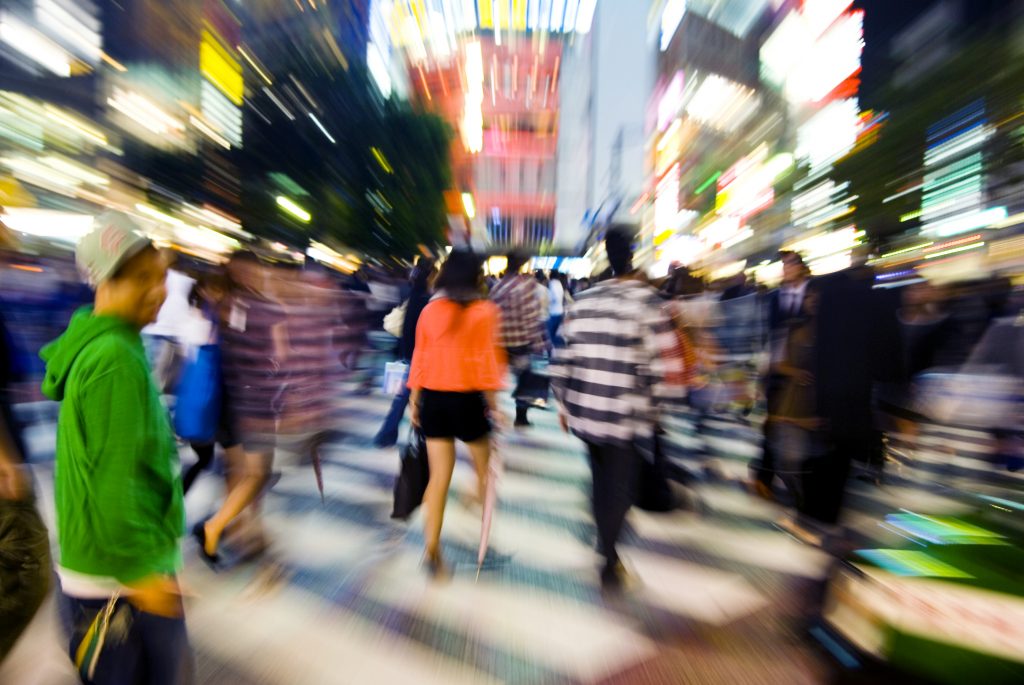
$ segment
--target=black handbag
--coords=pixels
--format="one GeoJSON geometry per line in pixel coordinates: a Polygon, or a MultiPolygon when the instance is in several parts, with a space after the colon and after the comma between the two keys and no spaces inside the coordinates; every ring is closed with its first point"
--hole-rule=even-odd
{"type": "Polygon", "coordinates": [[[401,454],[401,469],[394,486],[394,504],[391,518],[405,520],[421,505],[429,479],[429,464],[425,439],[421,431],[414,428],[410,433],[409,439],[401,454]]]}

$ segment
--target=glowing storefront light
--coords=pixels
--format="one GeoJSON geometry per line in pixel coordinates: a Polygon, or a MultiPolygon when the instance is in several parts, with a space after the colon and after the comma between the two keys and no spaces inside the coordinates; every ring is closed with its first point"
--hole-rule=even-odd
{"type": "Polygon", "coordinates": [[[35,16],[39,24],[47,29],[51,35],[57,37],[66,45],[70,46],[75,55],[94,67],[100,60],[101,50],[101,40],[98,20],[86,14],[83,8],[76,8],[82,14],[75,16],[55,0],[35,0],[35,16]],[[82,20],[88,16],[88,23],[82,20]]]}
{"type": "Polygon", "coordinates": [[[237,106],[243,105],[244,86],[241,63],[235,60],[217,37],[210,31],[203,29],[200,47],[200,73],[212,83],[237,106]]]}
{"type": "Polygon", "coordinates": [[[845,81],[859,71],[864,44],[863,35],[863,11],[845,12],[846,8],[835,10],[844,3],[823,0],[817,3],[805,3],[803,11],[792,11],[763,45],[760,52],[762,76],[768,82],[783,89],[788,100],[794,104],[820,102],[845,81]]]}
{"type": "Polygon", "coordinates": [[[475,202],[472,194],[464,191],[461,195],[463,206],[467,217],[471,220],[475,218],[476,214],[475,202]]]}
{"type": "Polygon", "coordinates": [[[657,113],[658,130],[664,131],[676,118],[679,113],[683,103],[684,83],[684,73],[680,70],[675,73],[658,102],[657,113]]]}
{"type": "Polygon", "coordinates": [[[71,74],[72,56],[60,46],[10,13],[6,12],[0,12],[0,41],[21,53],[54,74],[61,77],[69,77],[71,74]]]}
{"type": "Polygon", "coordinates": [[[169,114],[150,100],[138,93],[115,87],[112,96],[107,100],[107,104],[147,130],[157,135],[170,135],[183,133],[185,127],[184,123],[179,119],[169,114]]]}
{"type": "Polygon", "coordinates": [[[796,158],[807,161],[813,170],[825,166],[853,149],[862,124],[857,100],[851,98],[830,103],[799,128],[797,134],[796,158]]]}
{"type": "Polygon", "coordinates": [[[466,91],[462,127],[463,141],[466,148],[470,153],[480,153],[483,148],[483,117],[482,112],[484,75],[483,70],[482,49],[479,41],[473,41],[466,45],[465,71],[466,77],[466,91]]]}
{"type": "Polygon", "coordinates": [[[94,217],[89,215],[43,209],[6,207],[3,222],[11,229],[20,233],[73,244],[92,230],[94,217]]]}
{"type": "Polygon", "coordinates": [[[662,12],[660,26],[660,50],[663,51],[667,50],[677,29],[686,13],[687,0],[668,0],[662,12]]]}
{"type": "Polygon", "coordinates": [[[679,228],[679,208],[680,166],[677,162],[669,170],[657,185],[655,199],[655,231],[659,234],[666,231],[673,232],[679,228]]]}
{"type": "Polygon", "coordinates": [[[754,90],[718,75],[712,74],[704,79],[685,107],[686,112],[695,120],[709,127],[728,133],[734,131],[752,115],[760,104],[760,100],[754,90]]]}

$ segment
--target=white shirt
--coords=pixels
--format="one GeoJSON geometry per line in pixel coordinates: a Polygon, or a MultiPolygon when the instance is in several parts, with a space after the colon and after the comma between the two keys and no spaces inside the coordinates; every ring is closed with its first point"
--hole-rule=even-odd
{"type": "Polygon", "coordinates": [[[565,296],[564,287],[560,281],[556,279],[552,279],[549,284],[549,312],[550,316],[560,316],[564,314],[564,304],[565,296]]]}
{"type": "Polygon", "coordinates": [[[158,314],[156,321],[143,329],[142,334],[170,337],[180,341],[185,335],[185,329],[190,323],[191,308],[188,298],[195,280],[183,273],[169,269],[167,273],[166,284],[167,296],[158,314]]]}
{"type": "Polygon", "coordinates": [[[809,281],[805,280],[795,286],[783,286],[780,290],[779,301],[780,309],[784,316],[796,316],[801,312],[804,298],[809,281]]]}

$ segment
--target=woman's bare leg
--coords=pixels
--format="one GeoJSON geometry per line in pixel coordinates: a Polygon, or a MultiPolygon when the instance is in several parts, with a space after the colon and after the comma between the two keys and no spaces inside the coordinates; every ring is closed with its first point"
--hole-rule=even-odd
{"type": "Polygon", "coordinates": [[[430,475],[424,498],[424,527],[425,549],[428,558],[437,558],[440,550],[440,536],[447,497],[455,462],[455,448],[453,439],[426,439],[430,471],[430,475]]]}

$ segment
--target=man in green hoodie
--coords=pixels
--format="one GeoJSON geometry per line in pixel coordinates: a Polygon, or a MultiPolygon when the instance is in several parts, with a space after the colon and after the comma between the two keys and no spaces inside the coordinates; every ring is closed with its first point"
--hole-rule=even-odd
{"type": "Polygon", "coordinates": [[[60,558],[57,570],[74,619],[70,653],[85,681],[100,684],[130,682],[175,683],[188,650],[180,592],[175,576],[181,564],[180,539],[184,531],[184,512],[179,460],[172,429],[151,376],[140,335],[141,328],[154,321],[165,297],[166,261],[128,216],[109,212],[97,218],[95,229],[81,240],[76,252],[77,262],[95,289],[95,306],[76,311],[65,333],[41,352],[46,365],[43,394],[60,402],[54,481],[60,558]]]}

